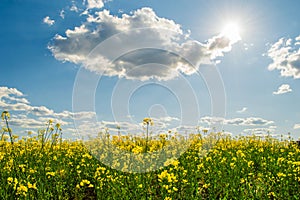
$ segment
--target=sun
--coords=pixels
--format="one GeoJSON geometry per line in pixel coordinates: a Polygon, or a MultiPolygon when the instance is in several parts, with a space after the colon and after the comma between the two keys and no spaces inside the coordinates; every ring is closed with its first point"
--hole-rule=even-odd
{"type": "Polygon", "coordinates": [[[225,36],[226,37],[233,43],[237,42],[237,41],[241,40],[240,32],[240,28],[238,24],[233,22],[229,22],[231,23],[227,23],[224,27],[221,33],[221,35],[225,36]]]}

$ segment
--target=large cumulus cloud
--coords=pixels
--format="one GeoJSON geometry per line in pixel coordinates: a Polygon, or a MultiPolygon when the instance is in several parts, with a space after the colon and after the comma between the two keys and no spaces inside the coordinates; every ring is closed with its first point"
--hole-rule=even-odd
{"type": "Polygon", "coordinates": [[[85,22],[80,26],[66,30],[64,35],[56,35],[48,47],[51,51],[56,59],[62,61],[66,61],[81,65],[91,71],[108,76],[117,76],[132,79],[147,80],[151,78],[162,80],[172,79],[182,73],[188,75],[195,73],[200,64],[209,63],[217,57],[231,50],[232,45],[236,42],[221,34],[208,39],[206,42],[202,43],[196,40],[188,39],[188,35],[182,29],[180,25],[171,20],[157,16],[155,12],[150,8],[141,8],[129,14],[124,14],[121,16],[116,16],[112,14],[107,9],[93,14],[89,14],[85,22]],[[94,53],[91,57],[91,51],[98,45],[105,42],[111,36],[115,37],[114,42],[106,44],[106,51],[94,53]],[[134,49],[136,42],[146,47],[152,44],[159,44],[160,49],[155,48],[134,49]],[[111,60],[111,56],[115,50],[123,53],[115,60],[111,60]],[[118,49],[131,49],[131,46],[133,50],[125,53],[118,49]],[[117,33],[127,34],[126,40],[117,33]]]}

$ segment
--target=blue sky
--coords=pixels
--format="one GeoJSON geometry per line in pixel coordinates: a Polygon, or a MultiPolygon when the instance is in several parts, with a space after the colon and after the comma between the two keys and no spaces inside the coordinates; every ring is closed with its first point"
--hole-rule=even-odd
{"type": "Polygon", "coordinates": [[[153,130],[157,132],[172,129],[183,132],[197,126],[203,127],[215,127],[233,134],[264,134],[268,132],[275,135],[291,133],[294,138],[300,137],[299,83],[300,73],[300,26],[299,1],[228,1],[206,1],[194,0],[182,1],[134,0],[130,1],[120,0],[105,1],[99,0],[73,1],[3,0],[0,6],[0,43],[1,47],[0,106],[1,110],[9,110],[12,115],[11,123],[16,132],[22,133],[26,130],[42,128],[47,120],[52,118],[61,123],[65,133],[71,135],[77,130],[96,132],[107,126],[113,131],[118,123],[124,132],[137,130],[143,118],[149,116],[155,119],[153,130]]]}

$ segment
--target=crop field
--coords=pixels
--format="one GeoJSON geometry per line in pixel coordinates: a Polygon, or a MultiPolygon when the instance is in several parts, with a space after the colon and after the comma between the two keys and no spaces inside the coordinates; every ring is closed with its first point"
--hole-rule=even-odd
{"type": "Polygon", "coordinates": [[[47,129],[39,131],[37,136],[30,136],[19,138],[12,135],[11,139],[16,141],[10,141],[11,130],[5,129],[1,136],[0,147],[0,199],[7,199],[299,199],[300,189],[300,150],[297,145],[285,140],[281,141],[270,137],[241,136],[237,137],[225,136],[219,133],[211,133],[204,131],[183,138],[175,133],[171,136],[164,134],[154,137],[147,138],[128,136],[110,136],[109,131],[98,134],[98,137],[86,142],[62,140],[59,124],[53,126],[50,120],[47,129]],[[115,157],[112,151],[102,151],[92,155],[93,149],[103,150],[109,146],[113,151],[122,150],[137,156],[145,153],[173,151],[174,156],[183,143],[189,147],[178,157],[171,157],[166,160],[159,168],[142,173],[137,172],[131,173],[129,169],[131,164],[143,166],[148,161],[136,159],[127,164],[115,157]],[[101,160],[105,160],[109,156],[110,166],[102,164],[101,160]],[[171,146],[179,148],[166,148],[171,146]]]}

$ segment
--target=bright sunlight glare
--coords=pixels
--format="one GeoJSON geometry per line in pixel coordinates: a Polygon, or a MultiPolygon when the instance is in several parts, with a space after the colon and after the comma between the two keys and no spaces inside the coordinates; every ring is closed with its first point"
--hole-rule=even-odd
{"type": "Polygon", "coordinates": [[[225,25],[221,33],[221,35],[225,36],[226,37],[233,43],[237,42],[237,41],[241,40],[240,31],[240,26],[239,28],[238,24],[234,23],[229,23],[225,25]]]}

